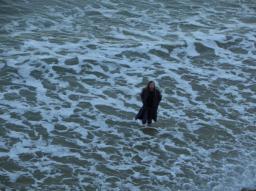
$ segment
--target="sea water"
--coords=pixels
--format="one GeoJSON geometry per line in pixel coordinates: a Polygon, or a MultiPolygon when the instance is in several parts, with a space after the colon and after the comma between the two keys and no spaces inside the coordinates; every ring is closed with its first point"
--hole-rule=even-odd
{"type": "Polygon", "coordinates": [[[0,189],[8,190],[144,190],[235,191],[256,185],[256,4],[254,0],[219,0],[215,1],[193,0],[125,0],[54,0],[50,1],[30,0],[0,0],[0,6],[0,189]],[[133,119],[142,104],[139,94],[149,80],[154,80],[163,96],[158,113],[158,121],[152,125],[153,133],[147,132],[133,119]]]}

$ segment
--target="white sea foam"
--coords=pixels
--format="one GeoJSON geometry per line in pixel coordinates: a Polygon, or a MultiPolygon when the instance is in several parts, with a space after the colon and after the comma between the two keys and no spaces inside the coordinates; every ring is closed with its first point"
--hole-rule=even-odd
{"type": "MultiPolygon", "coordinates": [[[[57,1],[52,5],[46,6],[44,11],[40,9],[26,16],[14,19],[0,28],[7,33],[0,36],[16,41],[17,45],[13,46],[9,41],[0,45],[2,58],[5,64],[0,66],[1,71],[9,67],[15,70],[7,74],[3,73],[3,79],[6,85],[1,86],[0,100],[1,108],[1,157],[6,157],[18,166],[14,172],[5,168],[0,174],[15,183],[22,175],[32,177],[37,188],[46,184],[47,179],[56,181],[56,190],[64,184],[53,179],[66,173],[57,165],[62,165],[72,171],[63,181],[70,178],[83,189],[89,188],[107,190],[236,190],[255,185],[255,168],[254,158],[255,132],[253,128],[255,124],[255,80],[254,75],[256,67],[253,62],[255,58],[255,26],[253,20],[254,11],[249,2],[224,4],[209,2],[202,4],[191,2],[191,7],[185,2],[174,2],[172,6],[165,2],[150,2],[125,3],[109,1],[92,3],[87,2],[78,7],[76,3],[72,4],[57,1]],[[142,104],[139,95],[146,82],[151,79],[155,80],[163,95],[158,114],[158,122],[152,125],[159,131],[155,134],[140,127],[131,121],[142,104]],[[70,65],[64,61],[77,57],[77,63],[70,65]],[[42,178],[37,178],[36,170],[44,174],[42,178]],[[226,10],[233,15],[230,19],[226,10]],[[29,155],[28,159],[22,154],[29,155]],[[46,59],[53,59],[52,63],[46,59]]],[[[66,190],[74,189],[67,183],[66,190]]]]}

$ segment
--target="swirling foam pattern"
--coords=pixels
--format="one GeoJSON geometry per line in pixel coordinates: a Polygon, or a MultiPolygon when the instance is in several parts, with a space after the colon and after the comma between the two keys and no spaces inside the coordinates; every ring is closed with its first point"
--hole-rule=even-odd
{"type": "Polygon", "coordinates": [[[150,190],[231,191],[256,185],[256,61],[256,5],[254,0],[207,1],[201,0],[158,0],[123,1],[119,0],[55,0],[49,1],[31,0],[0,0],[0,185],[0,189],[36,190],[150,190]],[[157,131],[144,130],[133,118],[141,105],[139,93],[148,80],[155,80],[163,96],[159,111],[159,121],[153,125],[157,131]]]}

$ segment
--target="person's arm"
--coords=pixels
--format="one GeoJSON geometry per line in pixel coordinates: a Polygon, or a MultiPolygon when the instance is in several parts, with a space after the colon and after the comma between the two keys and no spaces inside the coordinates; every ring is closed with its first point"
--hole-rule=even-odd
{"type": "Polygon", "coordinates": [[[142,89],[142,91],[140,95],[141,96],[141,100],[144,106],[146,105],[145,94],[145,89],[142,89]]]}
{"type": "Polygon", "coordinates": [[[158,94],[159,98],[158,105],[162,99],[162,95],[160,91],[158,89],[158,94]]]}
{"type": "Polygon", "coordinates": [[[143,88],[140,94],[141,100],[143,103],[144,95],[144,90],[143,88]]]}

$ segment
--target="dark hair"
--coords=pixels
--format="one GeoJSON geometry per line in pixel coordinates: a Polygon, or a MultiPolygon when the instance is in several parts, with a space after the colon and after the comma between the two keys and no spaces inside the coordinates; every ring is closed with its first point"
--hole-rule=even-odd
{"type": "Polygon", "coordinates": [[[149,87],[151,83],[154,83],[155,86],[155,82],[153,81],[149,81],[146,87],[147,90],[149,90],[149,87]]]}

